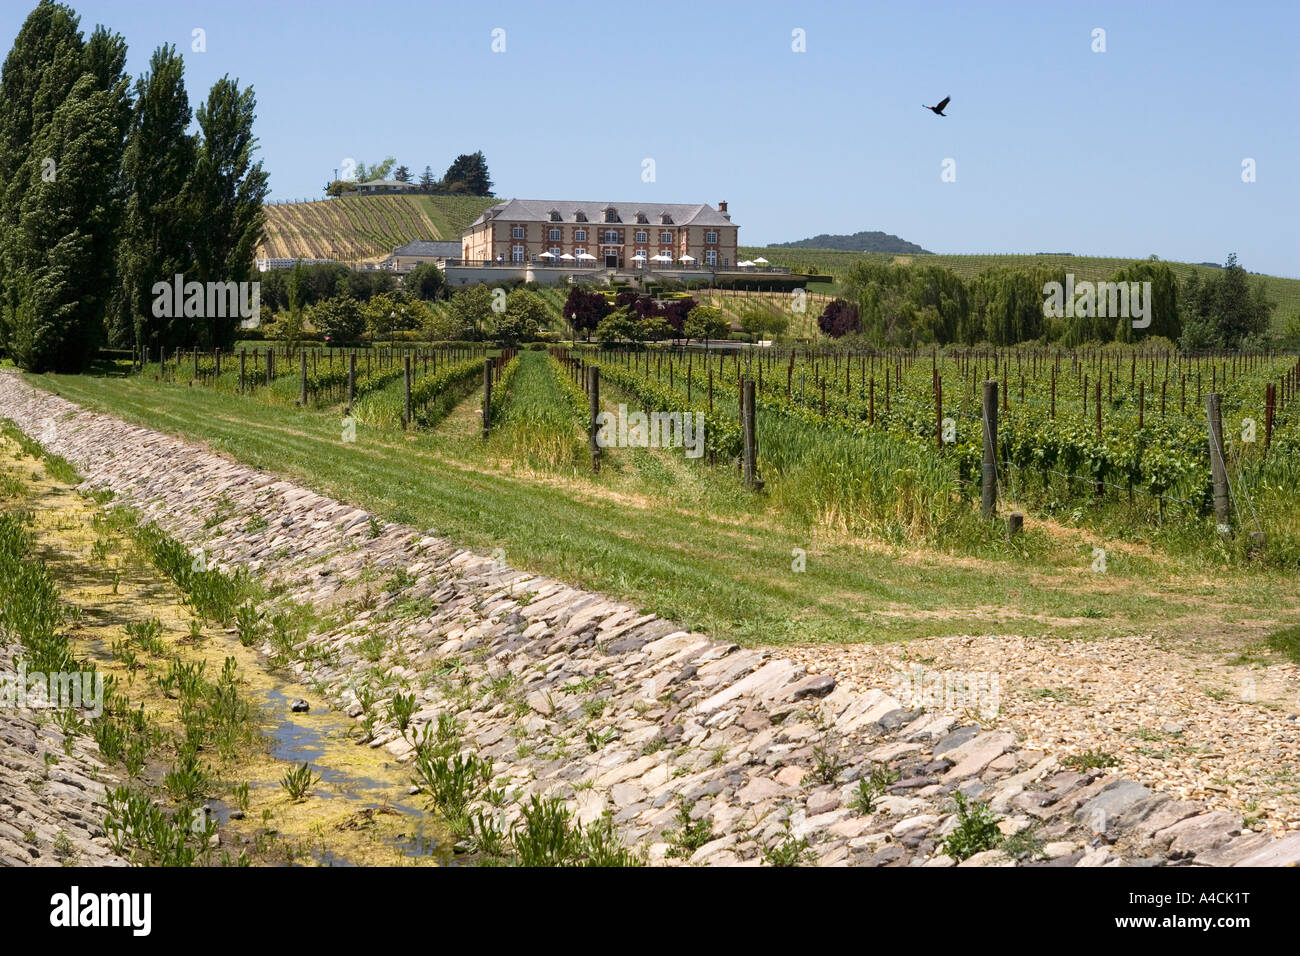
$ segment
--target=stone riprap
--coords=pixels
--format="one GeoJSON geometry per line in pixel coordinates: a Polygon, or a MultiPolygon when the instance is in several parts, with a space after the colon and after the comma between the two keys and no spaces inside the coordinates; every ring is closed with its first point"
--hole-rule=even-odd
{"type": "Polygon", "coordinates": [[[12,696],[6,695],[0,705],[0,866],[124,865],[125,861],[114,853],[105,832],[106,789],[120,782],[105,765],[92,735],[82,733],[66,738],[56,722],[54,710],[32,705],[18,695],[20,646],[0,635],[0,680],[8,680],[12,696]]]}
{"type": "Polygon", "coordinates": [[[1021,749],[1014,734],[991,721],[906,706],[881,688],[855,692],[772,652],[719,642],[608,598],[519,570],[408,526],[372,523],[372,515],[185,441],[87,411],[2,374],[0,413],[80,468],[87,489],[112,489],[118,500],[222,565],[248,567],[276,586],[276,598],[333,610],[341,624],[296,644],[292,671],[360,721],[366,687],[377,696],[372,744],[408,760],[414,748],[386,719],[386,699],[408,688],[417,694],[414,731],[450,712],[462,723],[464,747],[494,759],[494,776],[513,792],[561,796],[584,822],[609,812],[625,842],[645,851],[650,862],[761,865],[770,851],[807,841],[806,861],[827,865],[962,866],[998,865],[1101,866],[1136,864],[1281,865],[1300,861],[1300,834],[1280,839],[1243,830],[1240,816],[1210,811],[1099,770],[1067,770],[1055,754],[1021,749]],[[960,863],[943,852],[944,839],[959,825],[952,794],[958,790],[991,806],[1003,834],[1032,833],[1041,852],[981,851],[960,863]],[[694,820],[709,818],[712,838],[684,853],[675,837],[681,805],[694,820]],[[890,781],[867,813],[855,801],[858,781],[888,767],[890,781]]]}

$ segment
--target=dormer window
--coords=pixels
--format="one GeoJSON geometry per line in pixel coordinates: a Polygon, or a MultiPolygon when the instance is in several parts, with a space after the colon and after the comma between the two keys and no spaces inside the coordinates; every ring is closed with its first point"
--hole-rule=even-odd
{"type": "Polygon", "coordinates": [[[673,220],[671,215],[665,212],[660,214],[660,220],[662,225],[673,225],[673,220]]]}
{"type": "Polygon", "coordinates": [[[551,210],[549,214],[549,218],[551,222],[561,222],[562,220],[561,214],[556,210],[551,210]]]}
{"type": "Polygon", "coordinates": [[[588,219],[584,211],[577,211],[575,214],[575,222],[587,222],[588,219]]]}
{"type": "Polygon", "coordinates": [[[604,222],[609,223],[621,222],[617,210],[613,207],[607,207],[604,211],[604,222]]]}
{"type": "Polygon", "coordinates": [[[636,222],[639,224],[647,224],[648,220],[646,216],[643,212],[638,211],[636,214],[636,222]]]}

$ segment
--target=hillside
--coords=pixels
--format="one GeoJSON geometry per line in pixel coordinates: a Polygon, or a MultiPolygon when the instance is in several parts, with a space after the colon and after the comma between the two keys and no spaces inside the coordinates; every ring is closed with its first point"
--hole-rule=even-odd
{"type": "Polygon", "coordinates": [[[897,254],[928,254],[927,250],[916,244],[902,239],[896,236],[878,231],[862,231],[850,235],[842,234],[823,234],[810,238],[791,242],[774,244],[773,248],[787,248],[818,249],[897,254]]]}
{"type": "MultiPolygon", "coordinates": [[[[797,271],[839,277],[856,262],[864,260],[902,264],[927,263],[946,267],[968,280],[992,266],[1021,267],[1043,265],[1073,273],[1080,280],[1097,281],[1107,279],[1123,267],[1141,260],[1115,257],[1080,256],[1064,254],[954,254],[894,255],[827,249],[770,247],[741,247],[739,254],[747,258],[762,256],[774,265],[788,266],[797,271]]],[[[1268,295],[1277,304],[1273,316],[1274,328],[1281,328],[1289,316],[1300,314],[1300,279],[1251,274],[1250,281],[1262,281],[1268,295]]],[[[1218,265],[1165,261],[1182,282],[1193,272],[1208,274],[1221,269],[1218,265]]],[[[838,280],[829,291],[838,291],[838,280]]]]}
{"type": "Polygon", "coordinates": [[[415,239],[459,239],[464,229],[486,208],[499,200],[485,197],[415,195],[411,196],[351,196],[311,202],[267,206],[267,238],[257,251],[257,257],[284,258],[328,258],[348,262],[385,256],[398,246],[415,239]]]}

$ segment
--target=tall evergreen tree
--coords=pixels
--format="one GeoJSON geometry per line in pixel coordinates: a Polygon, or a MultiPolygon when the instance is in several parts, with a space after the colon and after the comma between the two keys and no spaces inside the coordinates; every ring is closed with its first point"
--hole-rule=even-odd
{"type": "Polygon", "coordinates": [[[463,154],[457,157],[449,167],[443,179],[442,185],[448,192],[490,197],[493,184],[490,179],[486,160],[481,150],[471,154],[463,154]]]}
{"type": "Polygon", "coordinates": [[[76,13],[64,4],[43,0],[26,19],[0,71],[0,343],[7,341],[17,319],[21,264],[27,253],[15,245],[21,202],[29,181],[20,173],[32,154],[34,136],[50,124],[58,107],[65,102],[84,69],[84,43],[76,13]]]}
{"type": "MultiPolygon", "coordinates": [[[[260,162],[252,161],[257,143],[252,131],[256,102],[252,87],[243,90],[227,76],[215,82],[204,105],[198,110],[198,121],[202,134],[191,192],[199,227],[194,238],[199,281],[244,282],[253,278],[255,249],[264,235],[265,219],[263,204],[268,192],[268,177],[260,162]]],[[[206,323],[207,345],[233,346],[238,318],[230,316],[223,319],[210,317],[206,323]]]]}
{"type": "Polygon", "coordinates": [[[122,167],[127,192],[126,213],[117,267],[122,285],[118,323],[134,325],[136,345],[149,348],[191,346],[198,341],[192,319],[153,317],[153,283],[171,280],[176,273],[193,272],[196,262],[195,221],[189,188],[197,160],[197,140],[187,132],[192,117],[183,77],[183,60],[170,45],[155,50],[148,71],[136,81],[134,106],[122,167]]]}
{"type": "Polygon", "coordinates": [[[32,371],[81,372],[102,339],[104,310],[112,288],[112,249],[119,219],[115,187],[122,150],[121,111],[116,90],[96,90],[97,77],[88,71],[79,79],[50,122],[35,135],[30,156],[14,179],[23,189],[17,226],[10,233],[10,258],[16,294],[11,348],[16,364],[32,371]],[[53,159],[55,174],[49,175],[44,159],[53,159]]]}

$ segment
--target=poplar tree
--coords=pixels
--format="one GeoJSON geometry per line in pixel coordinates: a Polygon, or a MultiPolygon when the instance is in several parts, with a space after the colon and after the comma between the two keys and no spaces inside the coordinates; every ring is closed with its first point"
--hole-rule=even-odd
{"type": "MultiPolygon", "coordinates": [[[[252,132],[256,102],[252,87],[241,90],[228,76],[216,81],[198,115],[201,136],[191,192],[198,228],[194,239],[199,281],[246,282],[253,278],[256,246],[262,241],[266,219],[263,204],[268,192],[268,177],[260,162],[252,161],[257,142],[252,132]]],[[[208,318],[207,327],[208,343],[227,348],[233,345],[238,317],[208,318]]]]}
{"type": "Polygon", "coordinates": [[[171,282],[175,274],[195,271],[196,226],[190,187],[196,164],[198,148],[196,138],[187,132],[193,116],[184,85],[183,61],[171,45],[163,45],[152,54],[149,70],[135,84],[133,109],[122,167],[127,199],[118,266],[121,288],[117,323],[134,325],[136,346],[152,350],[161,345],[170,348],[196,345],[197,335],[193,321],[181,317],[155,318],[152,311],[152,286],[159,281],[171,282]]]}

